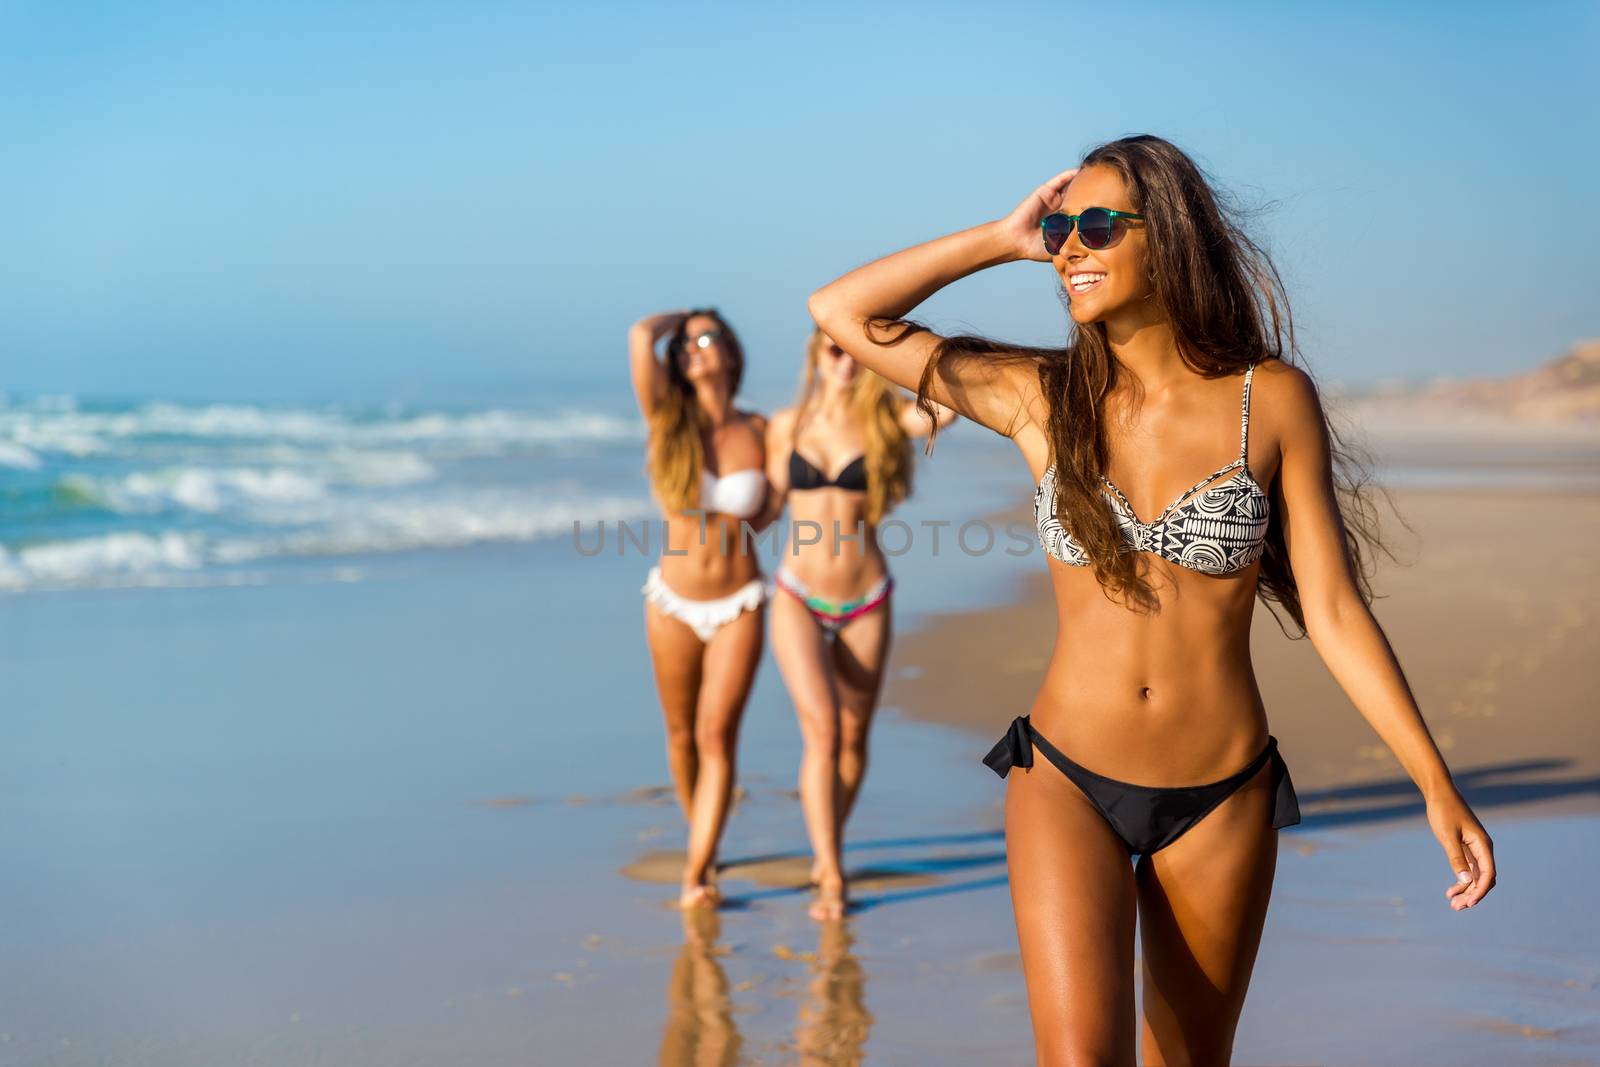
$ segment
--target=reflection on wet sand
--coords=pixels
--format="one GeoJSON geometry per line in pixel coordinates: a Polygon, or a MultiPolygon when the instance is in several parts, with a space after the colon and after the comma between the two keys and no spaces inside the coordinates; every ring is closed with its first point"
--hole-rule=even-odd
{"type": "Polygon", "coordinates": [[[658,1060],[661,1067],[731,1067],[740,1062],[742,1039],[733,1020],[729,981],[717,957],[729,951],[716,943],[720,935],[720,918],[714,910],[697,908],[683,911],[684,944],[673,965],[668,988],[668,1014],[658,1060]]]}
{"type": "Polygon", "coordinates": [[[850,952],[854,940],[846,920],[822,924],[812,980],[797,1015],[794,1044],[801,1064],[810,1067],[856,1067],[863,1061],[865,1044],[874,1018],[866,1009],[864,995],[866,975],[860,963],[850,952]]]}
{"type": "MultiPolygon", "coordinates": [[[[673,965],[668,986],[668,1013],[658,1059],[659,1067],[730,1067],[745,1062],[745,1042],[736,1025],[731,984],[720,960],[731,951],[720,943],[720,915],[711,909],[692,909],[683,913],[684,943],[673,965]]],[[[809,972],[797,1011],[793,1039],[781,1051],[795,1054],[794,1062],[807,1067],[860,1067],[873,1018],[865,1006],[865,971],[851,951],[854,941],[847,921],[821,924],[817,951],[797,951],[777,945],[773,953],[779,960],[803,963],[809,972]]],[[[747,991],[753,982],[738,987],[747,991]]]]}

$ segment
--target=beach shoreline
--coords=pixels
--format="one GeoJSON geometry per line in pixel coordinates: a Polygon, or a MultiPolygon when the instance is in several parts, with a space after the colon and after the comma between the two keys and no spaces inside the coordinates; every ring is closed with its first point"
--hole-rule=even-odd
{"type": "MultiPolygon", "coordinates": [[[[837,933],[806,918],[807,842],[794,788],[799,732],[775,664],[762,665],[741,733],[740,786],[722,857],[729,906],[702,930],[672,910],[682,819],[671,800],[635,592],[645,560],[606,555],[573,567],[559,544],[399,558],[356,581],[44,594],[14,601],[4,644],[24,759],[20,807],[0,830],[18,873],[0,893],[21,934],[0,989],[0,1062],[212,1064],[249,1049],[271,1061],[541,1063],[692,1063],[716,1046],[742,1049],[725,1061],[905,1064],[1026,1062],[1031,1046],[1000,828],[1005,788],[979,761],[1000,728],[1033,698],[1053,630],[1043,558],[903,558],[892,676],[845,857],[860,908],[837,933]],[[101,670],[82,670],[82,648],[96,648],[101,670]]],[[[1596,498],[1574,493],[1406,492],[1399,495],[1418,535],[1395,543],[1408,565],[1380,578],[1379,614],[1396,646],[1468,798],[1493,833],[1506,877],[1484,906],[1455,914],[1442,897],[1449,873],[1411,784],[1370,751],[1377,743],[1304,642],[1285,642],[1270,619],[1256,620],[1256,666],[1305,814],[1282,834],[1272,909],[1235,1049],[1237,1063],[1593,1062],[1597,949],[1580,889],[1595,873],[1594,726],[1583,721],[1594,679],[1593,572],[1573,545],[1597,524],[1596,498]]],[[[999,446],[950,454],[903,517],[943,519],[946,500],[1013,500],[1014,457],[999,446]]]]}

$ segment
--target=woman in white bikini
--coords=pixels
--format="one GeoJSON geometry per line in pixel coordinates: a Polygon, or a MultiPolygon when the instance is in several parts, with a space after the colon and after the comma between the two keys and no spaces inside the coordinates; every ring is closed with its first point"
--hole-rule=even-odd
{"type": "Polygon", "coordinates": [[[814,319],[865,366],[1012,439],[1027,464],[1057,609],[1058,636],[1038,694],[984,760],[1008,780],[1005,819],[1008,871],[1040,1064],[1227,1063],[1267,914],[1281,828],[1300,821],[1296,796],[1252,673],[1249,634],[1258,596],[1277,606],[1317,650],[1352,702],[1416,783],[1453,880],[1443,896],[1458,911],[1477,906],[1497,880],[1491,840],[1457,789],[1371,608],[1362,550],[1372,547],[1363,496],[1347,478],[1312,379],[1297,366],[1283,289],[1267,257],[1229,219],[1199,168],[1172,143],[1142,135],[1104,144],[1033,192],[1007,216],[885,256],[830,283],[809,300],[814,319]],[[943,287],[982,269],[1022,260],[1051,264],[1069,295],[1072,332],[1064,348],[1027,348],[976,337],[940,337],[903,317],[943,287]],[[1135,1019],[1134,921],[1142,941],[1143,1021],[1135,1019]]]}
{"type": "MultiPolygon", "coordinates": [[[[772,416],[766,446],[773,515],[787,502],[791,513],[788,542],[776,575],[771,624],[773,648],[798,716],[804,746],[799,781],[802,807],[815,858],[812,875],[818,893],[809,910],[815,920],[837,919],[844,914],[846,889],[841,858],[843,826],[853,806],[866,769],[868,730],[878,698],[891,637],[891,577],[876,538],[877,524],[911,492],[913,459],[910,438],[927,435],[930,422],[913,401],[882,377],[860,366],[830,338],[817,329],[808,340],[804,381],[796,404],[772,416]]],[[[935,415],[941,427],[957,417],[952,409],[939,407],[935,415]]]]}
{"type": "Polygon", "coordinates": [[[680,897],[683,907],[716,903],[715,860],[734,785],[737,733],[762,650],[766,589],[752,539],[742,536],[741,521],[761,520],[767,497],[764,446],[766,419],[734,405],[745,361],[737,337],[716,311],[710,309],[652,315],[633,325],[628,339],[631,376],[640,408],[649,425],[648,466],[652,489],[664,513],[662,556],[644,584],[646,633],[666,725],[669,764],[678,799],[688,823],[688,844],[680,897]],[[665,358],[657,357],[656,345],[668,337],[665,358]]]}

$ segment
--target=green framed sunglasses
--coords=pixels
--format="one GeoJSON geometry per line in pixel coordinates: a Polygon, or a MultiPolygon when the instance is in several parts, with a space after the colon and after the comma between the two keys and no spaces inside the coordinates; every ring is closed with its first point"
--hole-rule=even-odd
{"type": "Polygon", "coordinates": [[[1141,214],[1097,207],[1091,207],[1076,215],[1053,213],[1042,219],[1040,224],[1045,248],[1050,255],[1055,256],[1065,243],[1076,225],[1084,247],[1097,250],[1108,247],[1125,229],[1125,224],[1118,222],[1125,219],[1144,220],[1141,214]]]}

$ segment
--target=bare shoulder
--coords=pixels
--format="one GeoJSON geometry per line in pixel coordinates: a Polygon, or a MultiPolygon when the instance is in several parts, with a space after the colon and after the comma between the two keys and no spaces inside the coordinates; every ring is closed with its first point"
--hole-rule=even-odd
{"type": "Polygon", "coordinates": [[[1315,383],[1306,370],[1277,359],[1270,359],[1257,364],[1252,379],[1251,388],[1252,396],[1251,411],[1252,419],[1259,415],[1277,422],[1281,418],[1291,425],[1306,417],[1320,414],[1321,403],[1315,383]]]}
{"type": "Polygon", "coordinates": [[[768,428],[768,416],[761,412],[747,409],[736,409],[756,433],[764,435],[768,428]]]}
{"type": "Polygon", "coordinates": [[[788,406],[774,411],[766,424],[765,435],[769,448],[776,447],[787,448],[794,437],[801,414],[801,409],[797,406],[788,406]]]}
{"type": "Polygon", "coordinates": [[[1252,389],[1257,389],[1264,385],[1275,391],[1284,390],[1314,395],[1315,391],[1314,383],[1311,377],[1305,370],[1281,359],[1274,358],[1261,361],[1256,364],[1252,380],[1252,389]]]}
{"type": "Polygon", "coordinates": [[[1269,464],[1268,456],[1276,454],[1280,462],[1287,462],[1291,456],[1302,456],[1315,467],[1325,461],[1328,448],[1325,416],[1316,383],[1306,370],[1273,358],[1258,364],[1252,380],[1252,398],[1250,407],[1252,452],[1264,466],[1269,464]]]}

